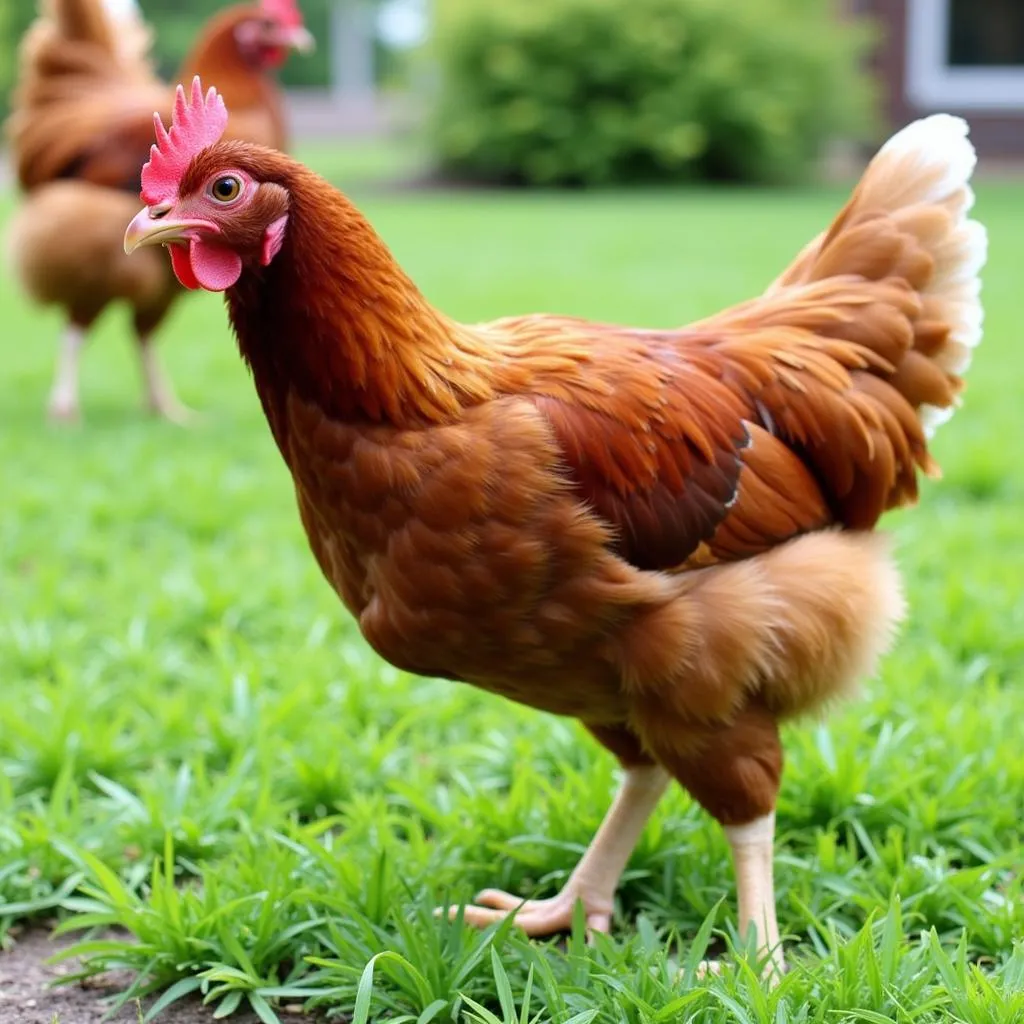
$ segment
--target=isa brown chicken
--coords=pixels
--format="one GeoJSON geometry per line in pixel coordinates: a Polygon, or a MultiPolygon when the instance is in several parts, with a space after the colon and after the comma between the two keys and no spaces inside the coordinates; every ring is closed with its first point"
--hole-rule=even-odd
{"type": "Polygon", "coordinates": [[[125,250],[163,243],[183,284],[226,292],[228,312],[278,446],[290,470],[311,547],[326,577],[379,655],[404,670],[468,683],[545,711],[576,717],[622,762],[625,780],[596,837],[560,895],[538,902],[487,889],[466,916],[481,925],[512,912],[531,935],[564,930],[581,900],[591,929],[608,929],[617,882],[650,813],[673,778],[725,827],[737,871],[740,926],[754,929],[769,964],[783,967],[772,884],[774,812],[783,764],[778,723],[842,696],[875,667],[903,611],[899,579],[885,540],[871,531],[884,511],[916,500],[918,472],[938,473],[927,447],[927,427],[953,410],[981,324],[978,275],[985,259],[985,232],[969,215],[974,154],[964,121],[943,114],[912,124],[886,143],[837,218],[760,297],[688,327],[645,331],[546,314],[461,325],[429,304],[345,196],[292,159],[255,146],[219,140],[228,114],[214,89],[204,97],[196,80],[142,174],[144,208],[127,228],[125,250]]]}
{"type": "MultiPolygon", "coordinates": [[[[12,262],[26,291],[40,304],[58,306],[68,319],[49,403],[51,417],[71,421],[79,416],[78,371],[80,352],[92,325],[109,305],[123,300],[131,309],[148,404],[152,410],[176,421],[186,415],[156,359],[151,337],[182,291],[160,253],[128,262],[121,247],[124,222],[135,211],[140,171],[152,141],[154,108],[170,114],[176,91],[154,75],[149,58],[150,34],[130,0],[40,0],[40,14],[21,42],[19,76],[12,114],[6,126],[15,171],[25,195],[12,224],[9,242],[12,262]]],[[[263,0],[229,7],[207,21],[185,61],[182,76],[198,73],[214,81],[233,107],[227,136],[281,148],[287,143],[281,94],[271,75],[293,48],[306,49],[312,42],[295,0],[263,0]]]]}

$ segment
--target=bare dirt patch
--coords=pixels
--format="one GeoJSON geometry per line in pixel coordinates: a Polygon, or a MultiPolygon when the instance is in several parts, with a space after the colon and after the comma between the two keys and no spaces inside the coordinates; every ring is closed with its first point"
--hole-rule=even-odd
{"type": "MultiPolygon", "coordinates": [[[[54,981],[78,970],[77,962],[73,960],[49,965],[45,960],[75,941],[73,937],[51,938],[45,929],[33,929],[20,934],[13,948],[0,953],[0,1024],[126,1024],[138,1024],[140,1017],[137,1005],[128,1005],[109,1017],[105,1017],[111,998],[126,989],[131,979],[129,975],[114,973],[91,979],[87,982],[51,987],[54,981]]],[[[213,1024],[212,1008],[201,1006],[200,1001],[186,999],[168,1008],[157,1019],[158,1024],[213,1024]]],[[[232,1024],[255,1024],[257,1018],[251,1014],[240,1013],[231,1017],[232,1024]]],[[[143,1011],[150,1005],[144,1002],[143,1011]]]]}

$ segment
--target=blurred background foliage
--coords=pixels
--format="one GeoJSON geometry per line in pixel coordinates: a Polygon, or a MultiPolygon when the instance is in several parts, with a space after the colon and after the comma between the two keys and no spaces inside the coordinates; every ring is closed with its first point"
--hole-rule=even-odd
{"type": "MultiPolygon", "coordinates": [[[[409,96],[437,168],[447,177],[501,184],[582,186],[714,179],[774,183],[805,178],[831,139],[866,137],[872,130],[873,97],[864,59],[871,37],[867,24],[841,17],[835,0],[514,0],[430,0],[428,44],[409,48],[388,44],[385,30],[373,41],[377,88],[409,96]]],[[[377,9],[379,26],[417,5],[422,18],[423,0],[301,0],[306,22],[320,43],[314,55],[289,61],[281,78],[291,88],[327,89],[332,81],[331,8],[360,1],[377,9]]],[[[204,23],[222,5],[213,0],[140,0],[144,14],[155,30],[154,54],[160,72],[170,79],[204,23]]],[[[0,0],[0,114],[12,82],[17,42],[36,10],[32,0],[0,0]]]]}
{"type": "Polygon", "coordinates": [[[872,92],[861,62],[870,39],[864,23],[841,19],[829,0],[505,0],[495,4],[472,0],[437,0],[434,50],[442,72],[442,86],[432,125],[438,154],[448,171],[473,178],[532,184],[586,185],[697,178],[773,182],[803,177],[830,138],[869,130],[872,92]]]}

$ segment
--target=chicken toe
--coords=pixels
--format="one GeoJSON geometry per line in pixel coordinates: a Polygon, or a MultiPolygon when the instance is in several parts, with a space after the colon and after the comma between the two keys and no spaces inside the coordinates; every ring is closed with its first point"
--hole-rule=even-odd
{"type": "MultiPolygon", "coordinates": [[[[602,898],[588,897],[577,891],[575,886],[568,886],[555,896],[540,900],[525,900],[521,897],[496,889],[487,889],[476,895],[477,903],[465,906],[464,919],[473,926],[485,927],[514,913],[515,924],[531,937],[541,937],[570,930],[577,901],[582,902],[586,916],[587,931],[607,933],[610,929],[612,907],[612,894],[602,898]]],[[[449,912],[453,917],[458,911],[453,907],[449,912]]]]}
{"type": "MultiPolygon", "coordinates": [[[[667,787],[669,776],[659,765],[645,765],[627,767],[623,782],[597,833],[561,892],[546,900],[528,900],[497,889],[487,889],[478,894],[476,904],[465,906],[464,919],[472,925],[482,928],[515,913],[515,923],[531,936],[542,936],[568,930],[571,926],[575,906],[578,900],[584,906],[588,931],[609,932],[615,892],[626,864],[647,821],[667,787]]],[[[450,908],[449,915],[455,917],[457,908],[450,908]]]]}

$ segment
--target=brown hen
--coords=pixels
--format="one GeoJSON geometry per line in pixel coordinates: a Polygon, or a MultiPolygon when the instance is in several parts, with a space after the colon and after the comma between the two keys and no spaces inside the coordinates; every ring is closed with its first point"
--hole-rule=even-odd
{"type": "Polygon", "coordinates": [[[916,500],[918,472],[936,474],[925,427],[954,409],[971,349],[980,340],[979,272],[985,257],[985,231],[968,217],[974,156],[963,121],[942,114],[911,125],[885,144],[836,220],[761,297],[689,327],[654,331],[541,315],[463,326],[432,307],[399,268],[383,243],[344,196],[293,159],[248,145],[215,141],[227,115],[213,90],[204,101],[198,86],[143,174],[144,208],[126,231],[126,250],[163,242],[183,283],[226,292],[228,312],[279,448],[293,476],[301,519],[322,570],[372,645],[390,663],[415,673],[464,681],[536,708],[578,718],[624,765],[623,785],[589,850],[559,895],[539,902],[488,889],[465,914],[481,926],[512,912],[531,935],[567,928],[578,899],[592,929],[608,929],[618,880],[646,820],[673,777],[723,825],[736,863],[741,929],[755,928],[767,963],[783,968],[772,886],[774,811],[782,770],[779,722],[827,704],[873,670],[904,610],[899,580],[885,540],[871,531],[884,511],[916,500]]]}
{"type": "MultiPolygon", "coordinates": [[[[152,145],[154,109],[170,115],[175,90],[154,76],[149,59],[150,34],[129,0],[114,15],[101,0],[43,0],[40,14],[21,42],[19,80],[7,129],[16,176],[26,194],[12,224],[9,244],[13,265],[27,293],[40,304],[60,307],[68,319],[49,404],[51,416],[63,420],[78,418],[78,361],[89,329],[111,302],[124,301],[131,307],[148,404],[153,411],[178,421],[187,415],[156,360],[150,339],[181,291],[165,260],[154,253],[139,261],[126,261],[121,245],[124,221],[135,210],[140,171],[152,145]]],[[[262,0],[228,8],[209,20],[184,63],[182,75],[197,73],[216,83],[233,106],[227,136],[283,149],[287,142],[281,94],[270,74],[285,58],[289,48],[307,48],[312,42],[294,0],[262,0]]]]}

